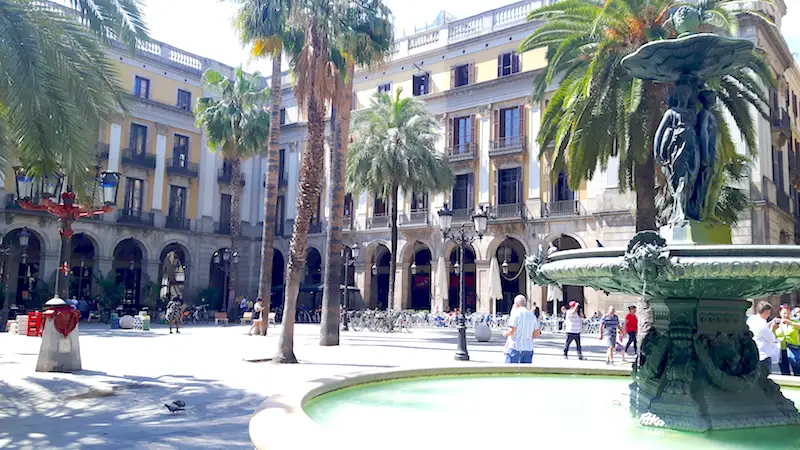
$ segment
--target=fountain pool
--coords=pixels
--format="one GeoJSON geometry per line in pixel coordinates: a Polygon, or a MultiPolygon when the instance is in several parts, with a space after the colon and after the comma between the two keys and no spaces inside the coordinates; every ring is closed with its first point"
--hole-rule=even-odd
{"type": "MultiPolygon", "coordinates": [[[[800,426],[740,429],[699,433],[644,427],[632,420],[628,407],[629,377],[561,375],[500,374],[420,377],[362,384],[333,391],[311,399],[304,404],[305,413],[342,442],[352,444],[352,448],[439,450],[444,448],[483,449],[528,442],[532,445],[554,446],[572,448],[577,445],[604,446],[603,441],[615,448],[731,450],[737,449],[784,450],[800,448],[800,426]]],[[[800,402],[800,388],[783,388],[782,393],[795,403],[800,402]]]]}

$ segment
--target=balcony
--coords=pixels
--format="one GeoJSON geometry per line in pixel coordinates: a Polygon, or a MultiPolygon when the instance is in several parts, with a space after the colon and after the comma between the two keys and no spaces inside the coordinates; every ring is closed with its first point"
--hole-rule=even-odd
{"type": "Polygon", "coordinates": [[[96,144],[96,148],[98,161],[107,160],[108,160],[109,156],[110,148],[109,144],[101,143],[103,142],[99,142],[96,144]]]}
{"type": "Polygon", "coordinates": [[[142,168],[150,170],[154,170],[156,166],[156,156],[150,154],[137,152],[135,149],[127,148],[122,151],[121,160],[122,164],[125,165],[142,168]]]}
{"type": "Polygon", "coordinates": [[[224,235],[230,235],[232,234],[232,230],[230,222],[216,222],[214,225],[214,232],[215,234],[224,235]]]}
{"type": "Polygon", "coordinates": [[[119,223],[131,225],[136,225],[154,227],[154,214],[151,212],[147,212],[132,210],[120,209],[122,210],[118,210],[117,221],[119,223]]]}
{"type": "Polygon", "coordinates": [[[544,218],[570,216],[580,215],[580,200],[565,200],[563,201],[558,201],[542,203],[541,208],[541,216],[544,218]]]}
{"type": "Polygon", "coordinates": [[[190,230],[191,220],[187,218],[168,216],[166,219],[165,227],[170,229],[177,230],[183,230],[188,231],[190,230]]]}
{"type": "Polygon", "coordinates": [[[777,188],[776,191],[776,203],[780,209],[786,212],[791,214],[790,206],[791,200],[789,195],[785,192],[783,188],[777,188]]]}
{"type": "Polygon", "coordinates": [[[771,118],[771,128],[773,139],[778,140],[779,146],[783,146],[789,138],[790,140],[792,136],[791,123],[789,115],[785,108],[773,108],[771,118]]]}
{"type": "MultiPolygon", "coordinates": [[[[218,183],[231,184],[233,176],[233,171],[230,166],[224,165],[222,168],[218,169],[218,183]]],[[[241,177],[241,186],[245,186],[244,174],[242,172],[241,177]]]]}
{"type": "Polygon", "coordinates": [[[477,145],[474,143],[466,143],[450,146],[447,150],[448,157],[451,162],[465,161],[474,159],[477,152],[477,145]]]}
{"type": "Polygon", "coordinates": [[[408,214],[403,214],[401,217],[401,225],[416,225],[429,224],[429,213],[428,209],[417,209],[412,211],[408,214]]]}
{"type": "Polygon", "coordinates": [[[527,210],[524,204],[516,203],[512,204],[504,204],[492,206],[489,207],[489,217],[493,220],[501,220],[516,219],[527,220],[527,210]]]}
{"type": "Polygon", "coordinates": [[[351,230],[354,228],[353,225],[353,217],[351,214],[347,214],[343,216],[343,224],[342,229],[345,230],[351,230]]]}
{"type": "Polygon", "coordinates": [[[190,162],[176,158],[171,158],[166,161],[166,170],[167,174],[192,178],[198,177],[199,173],[199,165],[195,163],[190,162]]]}
{"type": "Polygon", "coordinates": [[[452,209],[453,217],[453,222],[461,223],[466,222],[470,222],[473,220],[472,217],[474,210],[469,208],[467,209],[452,209]]]}
{"type": "Polygon", "coordinates": [[[309,234],[321,234],[323,230],[322,223],[318,221],[314,222],[311,222],[309,226],[309,234]]]}
{"type": "Polygon", "coordinates": [[[281,187],[286,187],[288,184],[288,180],[289,176],[288,172],[281,172],[279,173],[278,186],[281,187]]]}
{"type": "Polygon", "coordinates": [[[508,137],[501,137],[490,142],[489,156],[497,156],[513,154],[524,153],[526,149],[525,140],[526,142],[525,136],[510,136],[508,137]]]}
{"type": "Polygon", "coordinates": [[[382,214],[375,214],[367,219],[367,229],[385,228],[389,226],[389,220],[390,216],[387,212],[382,214]]]}

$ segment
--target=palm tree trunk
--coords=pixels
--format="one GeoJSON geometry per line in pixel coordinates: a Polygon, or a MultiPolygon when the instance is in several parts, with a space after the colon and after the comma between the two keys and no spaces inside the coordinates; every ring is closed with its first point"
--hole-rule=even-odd
{"type": "Polygon", "coordinates": [[[390,218],[391,222],[390,226],[391,232],[391,251],[389,282],[389,289],[388,308],[389,310],[393,309],[395,292],[396,272],[397,259],[398,231],[397,219],[398,213],[398,186],[394,186],[392,189],[392,193],[390,213],[390,218]]]}
{"type": "Polygon", "coordinates": [[[307,257],[307,240],[312,212],[315,208],[320,194],[321,175],[323,171],[324,153],[324,103],[318,103],[316,96],[312,91],[308,103],[308,147],[303,151],[301,166],[297,210],[289,253],[289,261],[287,267],[285,298],[281,333],[277,353],[271,362],[278,363],[298,363],[293,351],[293,338],[297,300],[301,280],[307,257]]]}
{"type": "Polygon", "coordinates": [[[271,296],[274,242],[277,214],[276,216],[277,195],[279,175],[280,130],[281,88],[281,80],[282,76],[281,67],[281,48],[272,54],[273,61],[271,79],[271,100],[269,146],[267,156],[266,187],[264,201],[264,219],[262,233],[261,261],[260,268],[258,297],[265,301],[269,310],[271,296]]]}
{"type": "MultiPolygon", "coordinates": [[[[231,193],[231,254],[238,254],[238,248],[239,238],[241,234],[241,218],[240,207],[242,191],[242,185],[241,160],[237,157],[233,157],[231,163],[232,170],[231,193]]],[[[228,301],[226,308],[230,316],[235,303],[236,296],[237,268],[238,264],[233,264],[233,257],[230,262],[229,278],[228,283],[228,292],[225,294],[228,301]]],[[[230,317],[231,321],[236,318],[230,317]]]]}
{"type": "Polygon", "coordinates": [[[347,78],[347,83],[336,98],[336,104],[334,109],[333,134],[333,143],[330,153],[329,169],[330,173],[329,181],[330,193],[327,200],[329,207],[327,246],[325,266],[325,276],[322,309],[320,345],[325,346],[339,345],[339,327],[341,311],[342,259],[342,235],[344,200],[345,196],[344,182],[346,169],[346,155],[349,133],[350,111],[352,103],[352,81],[353,65],[349,64],[347,78]]]}

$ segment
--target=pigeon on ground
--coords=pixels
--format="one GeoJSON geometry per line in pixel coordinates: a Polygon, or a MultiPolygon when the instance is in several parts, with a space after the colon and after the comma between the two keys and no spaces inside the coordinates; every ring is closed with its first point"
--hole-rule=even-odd
{"type": "Polygon", "coordinates": [[[173,404],[177,406],[178,407],[183,408],[187,405],[186,404],[184,401],[180,400],[175,400],[177,401],[173,401],[173,404]]]}
{"type": "Polygon", "coordinates": [[[172,413],[173,413],[184,410],[184,408],[168,404],[163,405],[172,413]]]}

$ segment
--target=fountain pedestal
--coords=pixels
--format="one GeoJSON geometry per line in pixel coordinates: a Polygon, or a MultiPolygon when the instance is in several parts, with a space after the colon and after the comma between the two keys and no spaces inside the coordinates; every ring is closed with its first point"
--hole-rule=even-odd
{"type": "Polygon", "coordinates": [[[689,431],[699,431],[796,424],[800,418],[792,402],[783,397],[777,385],[767,378],[768,373],[758,361],[758,352],[745,322],[745,313],[750,303],[743,300],[706,300],[670,298],[666,299],[652,298],[648,300],[653,312],[653,327],[643,342],[639,366],[634,368],[634,381],[630,387],[630,410],[644,425],[689,431]]]}

